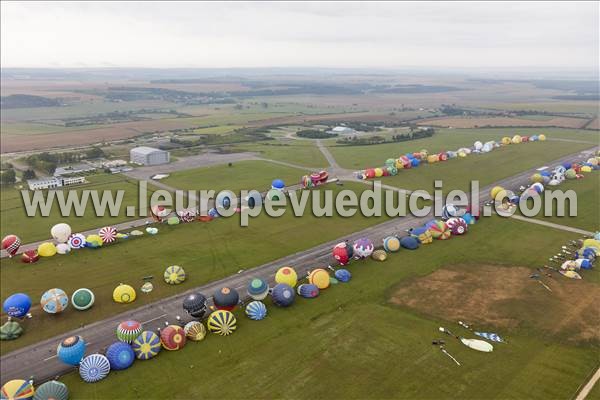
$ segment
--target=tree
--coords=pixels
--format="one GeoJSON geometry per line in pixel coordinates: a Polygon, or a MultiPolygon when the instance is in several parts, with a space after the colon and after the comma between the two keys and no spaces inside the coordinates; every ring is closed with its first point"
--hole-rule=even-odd
{"type": "Polygon", "coordinates": [[[24,171],[23,176],[22,176],[24,180],[28,179],[32,179],[36,178],[36,174],[34,170],[32,169],[26,169],[28,170],[24,171]]]}
{"type": "Polygon", "coordinates": [[[91,149],[86,152],[86,158],[90,159],[101,158],[99,157],[104,157],[105,155],[104,151],[101,148],[97,147],[92,147],[91,149]]]}
{"type": "Polygon", "coordinates": [[[5,185],[14,184],[16,180],[16,174],[13,168],[3,171],[0,175],[0,180],[1,184],[5,185]]]}

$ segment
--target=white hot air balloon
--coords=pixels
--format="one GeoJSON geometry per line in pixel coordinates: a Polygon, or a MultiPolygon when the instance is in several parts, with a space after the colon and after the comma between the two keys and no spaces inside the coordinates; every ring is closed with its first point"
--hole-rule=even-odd
{"type": "Polygon", "coordinates": [[[54,239],[59,243],[63,243],[67,242],[68,239],[72,232],[71,228],[68,224],[64,223],[60,223],[55,225],[51,228],[51,234],[54,239]]]}

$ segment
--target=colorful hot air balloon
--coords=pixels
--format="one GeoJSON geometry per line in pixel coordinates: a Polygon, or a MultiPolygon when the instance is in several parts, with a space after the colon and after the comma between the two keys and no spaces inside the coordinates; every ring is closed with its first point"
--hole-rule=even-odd
{"type": "Polygon", "coordinates": [[[291,267],[282,267],[276,272],[275,279],[276,283],[284,283],[292,287],[295,287],[297,283],[297,274],[295,270],[291,267]]]}
{"type": "Polygon", "coordinates": [[[248,285],[247,290],[248,295],[254,300],[262,300],[267,297],[269,291],[269,287],[267,283],[263,280],[259,278],[253,278],[248,285]]]}
{"type": "Polygon", "coordinates": [[[51,228],[51,236],[59,243],[66,243],[68,240],[72,232],[71,228],[68,224],[64,223],[60,223],[55,225],[51,228]]]}
{"type": "Polygon", "coordinates": [[[248,317],[253,320],[261,320],[265,318],[267,314],[267,308],[263,302],[255,300],[249,303],[245,308],[245,312],[248,317]]]}
{"type": "Polygon", "coordinates": [[[234,314],[229,311],[225,310],[217,310],[210,314],[207,324],[209,331],[216,333],[222,336],[226,336],[232,334],[236,330],[236,326],[237,322],[234,314]]]}
{"type": "Polygon", "coordinates": [[[346,269],[339,269],[335,271],[334,275],[336,279],[340,282],[349,282],[352,276],[350,272],[346,269]]]}
{"type": "Polygon", "coordinates": [[[333,251],[333,257],[337,260],[340,265],[347,265],[350,261],[353,255],[353,248],[346,242],[341,242],[334,246],[333,251]]]}
{"type": "Polygon", "coordinates": [[[374,244],[370,239],[366,238],[360,238],[354,242],[353,247],[353,251],[356,256],[361,258],[365,258],[369,257],[372,253],[374,249],[374,244]]]}
{"type": "Polygon", "coordinates": [[[107,376],[110,371],[110,364],[108,360],[104,355],[100,354],[93,354],[84,358],[81,362],[79,367],[79,371],[80,375],[85,382],[91,383],[99,381],[103,379],[107,376]]]}
{"type": "Polygon", "coordinates": [[[178,265],[174,265],[167,268],[164,273],[164,278],[165,282],[169,284],[174,285],[182,283],[186,279],[186,275],[184,269],[178,265]]]}
{"type": "Polygon", "coordinates": [[[152,205],[150,209],[151,214],[153,218],[156,222],[162,222],[164,218],[168,217],[169,211],[169,210],[163,206],[161,205],[152,205]]]}
{"type": "Polygon", "coordinates": [[[32,302],[28,295],[21,293],[17,293],[10,296],[4,301],[3,306],[3,310],[8,316],[16,318],[22,318],[26,316],[30,309],[32,302]]]}
{"type": "Polygon", "coordinates": [[[35,392],[34,387],[32,381],[27,381],[19,379],[14,379],[16,380],[11,380],[4,384],[0,389],[0,396],[2,400],[6,399],[9,400],[26,400],[33,399],[35,392]]]}
{"type": "Polygon", "coordinates": [[[114,290],[113,293],[113,300],[118,303],[129,303],[135,301],[136,295],[135,289],[132,286],[125,284],[120,283],[114,290]]]}
{"type": "Polygon", "coordinates": [[[79,249],[84,248],[86,244],[86,240],[85,236],[79,233],[78,233],[71,235],[68,240],[68,242],[69,246],[73,249],[79,249]]]}
{"type": "Polygon", "coordinates": [[[468,228],[468,224],[467,223],[463,218],[457,217],[453,217],[447,220],[446,223],[452,234],[453,235],[461,235],[467,232],[468,228]]]}
{"type": "Polygon", "coordinates": [[[15,235],[7,235],[2,239],[1,246],[3,250],[6,250],[10,257],[14,256],[17,252],[21,245],[21,241],[20,238],[15,235]]]}
{"type": "Polygon", "coordinates": [[[304,298],[313,298],[318,296],[319,294],[319,289],[316,285],[312,284],[302,284],[298,286],[297,291],[298,295],[299,295],[304,298]]]}
{"type": "Polygon", "coordinates": [[[111,370],[123,370],[129,368],[133,363],[135,359],[134,352],[129,344],[125,343],[119,341],[114,343],[109,346],[106,352],[106,357],[109,361],[110,366],[111,370]]]}
{"type": "Polygon", "coordinates": [[[4,323],[0,328],[0,340],[4,341],[5,340],[13,340],[19,338],[23,332],[23,329],[20,324],[16,321],[9,320],[4,323]]]}
{"type": "Polygon", "coordinates": [[[284,283],[278,283],[273,289],[271,294],[272,298],[274,304],[281,307],[287,307],[293,304],[295,298],[295,294],[293,289],[291,286],[284,283]]]}
{"type": "Polygon", "coordinates": [[[64,383],[54,380],[52,380],[39,385],[35,391],[34,400],[68,400],[69,396],[69,391],[67,387],[64,383]]]}
{"type": "Polygon", "coordinates": [[[184,332],[187,338],[193,341],[202,341],[205,337],[207,332],[205,327],[203,323],[198,321],[192,321],[187,323],[184,327],[184,332]]]}
{"type": "Polygon", "coordinates": [[[230,311],[234,309],[237,305],[239,301],[239,295],[237,291],[233,288],[225,287],[216,290],[213,296],[213,301],[216,308],[220,310],[225,310],[230,311]]]}
{"type": "Polygon", "coordinates": [[[38,261],[39,260],[39,256],[36,249],[30,249],[22,253],[21,257],[21,261],[24,263],[34,263],[38,261]]]}
{"type": "Polygon", "coordinates": [[[71,303],[75,309],[80,310],[86,310],[90,308],[94,304],[95,298],[94,293],[90,290],[86,288],[80,288],[73,293],[71,297],[71,303]]]}
{"type": "Polygon", "coordinates": [[[62,289],[54,288],[47,291],[43,294],[41,298],[40,303],[44,311],[50,314],[54,314],[59,313],[66,309],[69,303],[69,299],[66,293],[62,289]]]}
{"type": "Polygon", "coordinates": [[[151,331],[144,331],[134,340],[131,346],[135,354],[137,359],[143,360],[147,360],[157,355],[160,351],[162,347],[159,336],[155,333],[151,331]]]}
{"type": "Polygon", "coordinates": [[[185,346],[186,342],[186,336],[185,332],[183,328],[177,325],[170,325],[165,328],[161,330],[160,337],[161,342],[163,346],[166,350],[172,351],[179,350],[185,346]]]}
{"type": "Polygon", "coordinates": [[[463,213],[464,215],[464,210],[462,210],[457,207],[453,204],[448,203],[450,204],[445,204],[442,210],[442,219],[446,220],[453,217],[458,217],[462,216],[463,213]]]}
{"type": "Polygon", "coordinates": [[[132,320],[122,321],[117,327],[116,330],[116,335],[118,339],[122,342],[130,344],[140,335],[143,330],[142,325],[140,322],[132,320]]]}
{"type": "Polygon", "coordinates": [[[37,249],[38,255],[42,257],[49,257],[54,256],[57,252],[56,246],[52,243],[50,242],[46,242],[41,244],[40,244],[37,249]]]}
{"type": "Polygon", "coordinates": [[[205,296],[200,293],[192,293],[185,298],[183,302],[183,307],[186,312],[190,315],[195,318],[202,318],[207,310],[207,300],[205,296]]]}
{"type": "Polygon", "coordinates": [[[114,227],[110,226],[108,226],[100,229],[98,235],[101,239],[103,244],[107,244],[112,243],[116,240],[117,231],[114,227]]]}
{"type": "Polygon", "coordinates": [[[91,234],[86,237],[85,247],[92,248],[98,248],[102,246],[103,242],[100,236],[95,234],[91,234]]]}
{"type": "Polygon", "coordinates": [[[87,344],[81,336],[70,336],[62,341],[57,348],[57,355],[59,359],[64,363],[70,365],[76,366],[80,363],[85,353],[87,344]]]}
{"type": "Polygon", "coordinates": [[[314,284],[321,290],[328,288],[330,284],[330,278],[329,274],[326,270],[318,268],[309,273],[308,278],[309,283],[314,284]]]}
{"type": "Polygon", "coordinates": [[[388,252],[395,252],[399,250],[400,248],[400,240],[395,236],[389,236],[383,239],[383,245],[384,249],[388,252]]]}
{"type": "Polygon", "coordinates": [[[434,220],[427,224],[427,227],[431,234],[433,238],[443,240],[450,238],[451,233],[447,225],[444,221],[434,220]]]}

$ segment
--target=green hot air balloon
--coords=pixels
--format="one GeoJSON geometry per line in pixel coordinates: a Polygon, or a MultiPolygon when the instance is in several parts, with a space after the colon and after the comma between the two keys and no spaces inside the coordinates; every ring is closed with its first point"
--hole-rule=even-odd
{"type": "Polygon", "coordinates": [[[43,383],[38,387],[36,389],[34,397],[34,400],[48,400],[52,399],[57,400],[67,400],[69,397],[69,391],[67,387],[64,383],[54,380],[43,383]]]}
{"type": "Polygon", "coordinates": [[[8,321],[0,327],[0,340],[13,340],[18,338],[23,333],[23,329],[18,322],[14,321],[8,321]]]}

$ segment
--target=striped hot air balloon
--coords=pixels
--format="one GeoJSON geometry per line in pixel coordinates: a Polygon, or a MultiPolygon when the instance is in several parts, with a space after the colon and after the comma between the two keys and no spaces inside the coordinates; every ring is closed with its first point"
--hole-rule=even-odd
{"type": "Polygon", "coordinates": [[[57,356],[63,363],[74,366],[80,363],[85,354],[86,347],[86,343],[81,336],[70,336],[62,341],[57,348],[57,356]]]}
{"type": "Polygon", "coordinates": [[[137,359],[143,360],[147,360],[157,355],[160,351],[162,347],[159,336],[155,333],[151,331],[144,331],[134,340],[132,344],[132,348],[134,352],[137,359]]]}
{"type": "Polygon", "coordinates": [[[182,327],[175,325],[169,325],[161,331],[160,335],[160,339],[163,346],[166,350],[173,351],[178,350],[184,347],[186,343],[186,335],[184,330],[182,327]]]}
{"type": "Polygon", "coordinates": [[[245,312],[248,317],[253,320],[261,320],[265,318],[267,314],[267,308],[263,302],[259,301],[252,301],[245,307],[245,312]]]}
{"type": "Polygon", "coordinates": [[[124,321],[119,324],[116,330],[116,335],[119,340],[126,343],[131,343],[141,334],[143,329],[141,323],[137,321],[131,320],[127,320],[129,321],[124,321]]]}
{"type": "Polygon", "coordinates": [[[110,371],[110,364],[108,359],[104,355],[100,354],[93,354],[84,358],[81,363],[79,367],[79,371],[80,375],[85,382],[91,383],[99,381],[103,379],[107,376],[110,371]]]}
{"type": "Polygon", "coordinates": [[[330,277],[328,272],[323,269],[319,268],[314,270],[308,275],[308,279],[309,283],[316,285],[320,290],[328,288],[330,284],[330,277]]]}
{"type": "Polygon", "coordinates": [[[69,303],[69,299],[66,293],[62,289],[54,288],[50,289],[43,294],[41,298],[40,303],[44,311],[50,314],[54,314],[59,313],[66,309],[69,303]]]}
{"type": "Polygon", "coordinates": [[[117,231],[114,227],[108,226],[100,229],[98,233],[103,243],[104,244],[108,244],[114,242],[116,239],[117,231]]]}
{"type": "Polygon", "coordinates": [[[312,284],[302,284],[298,286],[297,291],[298,295],[305,298],[313,298],[318,296],[319,294],[319,289],[316,285],[312,284]]]}
{"type": "Polygon", "coordinates": [[[129,344],[118,341],[114,343],[109,346],[106,352],[106,356],[109,361],[111,370],[121,370],[129,368],[133,363],[135,359],[134,352],[129,344]]]}
{"type": "Polygon", "coordinates": [[[32,381],[27,381],[19,379],[7,381],[0,389],[0,394],[1,399],[20,400],[25,400],[32,399],[35,393],[32,381]]]}
{"type": "Polygon", "coordinates": [[[452,217],[446,221],[446,224],[451,232],[452,235],[462,235],[468,232],[468,225],[466,221],[462,218],[458,217],[452,217]]]}
{"type": "Polygon", "coordinates": [[[20,247],[21,245],[21,241],[19,237],[15,235],[8,235],[2,239],[1,245],[2,249],[6,250],[10,257],[14,256],[20,247]]]}
{"type": "Polygon", "coordinates": [[[212,313],[209,317],[207,324],[209,331],[216,333],[222,336],[226,336],[232,334],[236,330],[236,326],[237,322],[234,314],[229,311],[225,310],[217,310],[212,313]]]}
{"type": "Polygon", "coordinates": [[[166,283],[173,285],[179,284],[186,280],[186,276],[185,272],[182,267],[175,265],[167,267],[164,273],[164,279],[166,283]]]}
{"type": "Polygon", "coordinates": [[[187,323],[184,327],[184,332],[187,338],[194,341],[202,341],[205,337],[207,332],[205,327],[203,323],[198,321],[192,321],[187,323]]]}
{"type": "Polygon", "coordinates": [[[398,237],[394,236],[389,236],[383,239],[383,246],[386,252],[396,252],[401,249],[400,248],[400,241],[398,237]]]}
{"type": "Polygon", "coordinates": [[[34,400],[68,400],[69,396],[69,391],[67,387],[64,383],[54,380],[43,383],[35,390],[34,400]]]}

